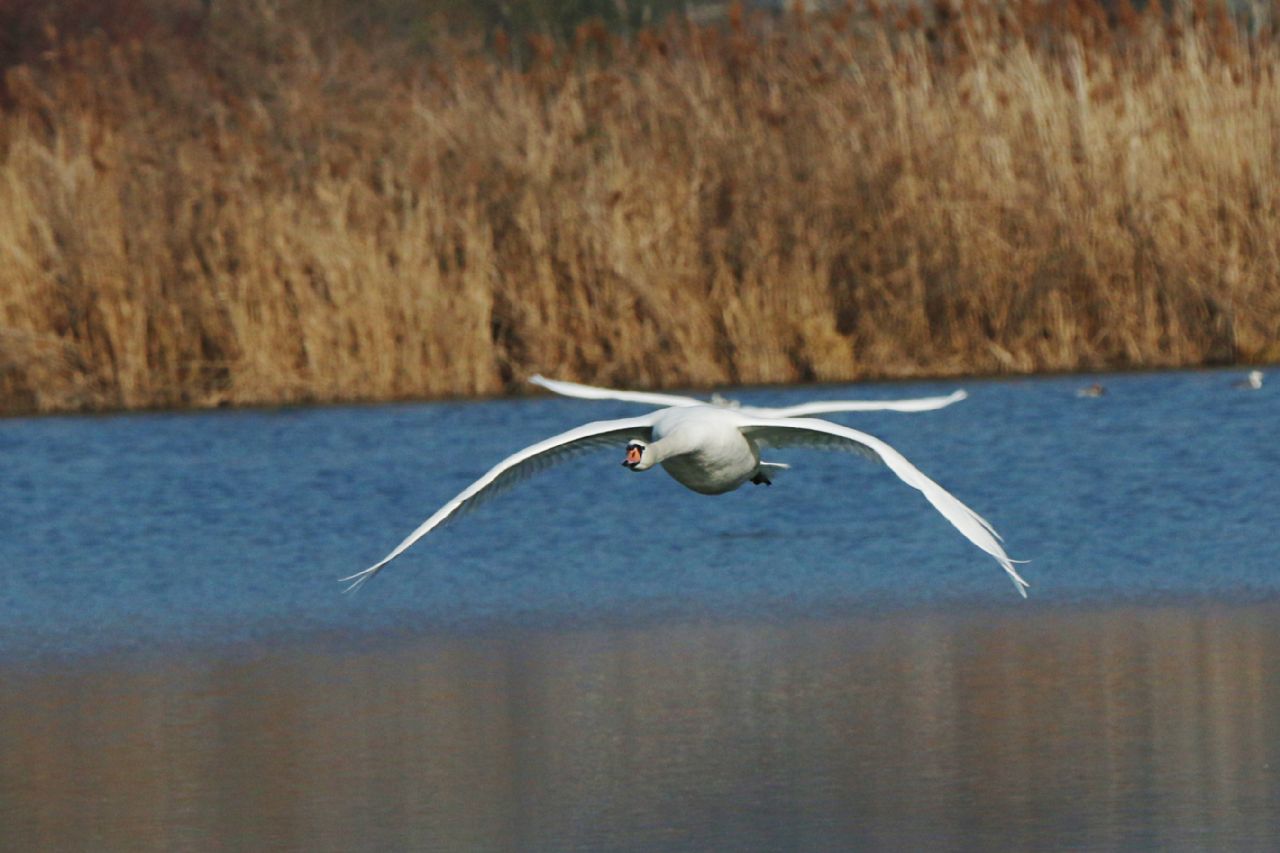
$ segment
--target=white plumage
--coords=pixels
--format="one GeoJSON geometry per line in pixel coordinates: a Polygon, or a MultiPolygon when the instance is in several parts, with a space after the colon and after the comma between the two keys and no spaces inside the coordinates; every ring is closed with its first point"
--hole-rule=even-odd
{"type": "MultiPolygon", "coordinates": [[[[729,407],[683,401],[640,417],[591,422],[530,446],[507,457],[433,514],[378,563],[346,579],[355,590],[428,533],[542,470],[604,445],[627,447],[625,466],[639,472],[660,464],[679,483],[701,494],[718,494],[734,490],[748,482],[767,483],[782,465],[760,461],[761,447],[803,447],[856,452],[883,463],[906,484],[916,489],[968,540],[997,560],[1025,598],[1027,583],[1019,575],[992,526],[879,438],[820,419],[776,415],[782,410],[767,410],[773,415],[760,415],[761,410],[729,407]]],[[[646,395],[643,401],[637,393],[631,399],[648,403],[667,395],[646,395]]],[[[658,526],[665,524],[656,512],[658,526]]]]}
{"type": "Polygon", "coordinates": [[[709,404],[734,409],[743,413],[763,417],[796,417],[838,412],[869,412],[873,411],[922,412],[940,409],[967,398],[967,393],[961,390],[942,396],[896,400],[819,401],[778,408],[768,408],[743,405],[716,395],[709,401],[674,394],[617,390],[546,378],[535,373],[528,381],[560,395],[583,399],[624,401],[664,407],[683,407],[709,404]]]}
{"type": "Polygon", "coordinates": [[[1262,388],[1264,375],[1262,371],[1254,369],[1250,371],[1245,379],[1233,383],[1233,387],[1251,390],[1258,390],[1262,388]]]}

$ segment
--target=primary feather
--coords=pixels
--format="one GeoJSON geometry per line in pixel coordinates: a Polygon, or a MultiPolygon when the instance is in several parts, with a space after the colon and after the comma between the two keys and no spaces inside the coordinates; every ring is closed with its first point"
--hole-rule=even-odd
{"type": "MultiPolygon", "coordinates": [[[[797,417],[840,412],[870,412],[874,411],[919,412],[939,409],[968,398],[966,391],[958,390],[948,395],[932,397],[886,400],[818,401],[777,408],[749,406],[713,394],[710,404],[734,409],[744,414],[768,418],[797,417]]],[[[583,399],[602,400],[614,400],[669,407],[682,407],[705,405],[709,402],[692,397],[662,393],[618,390],[559,380],[553,380],[536,374],[529,378],[530,382],[560,395],[583,399]]]]}

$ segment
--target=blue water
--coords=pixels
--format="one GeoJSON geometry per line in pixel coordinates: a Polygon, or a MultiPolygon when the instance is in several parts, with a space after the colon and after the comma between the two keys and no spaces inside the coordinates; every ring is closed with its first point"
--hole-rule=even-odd
{"type": "MultiPolygon", "coordinates": [[[[964,382],[972,398],[938,413],[839,417],[888,441],[996,525],[1033,586],[1025,602],[997,566],[884,468],[847,454],[778,454],[796,467],[775,483],[711,499],[685,490],[659,470],[637,475],[619,467],[621,449],[571,461],[427,538],[354,596],[336,581],[378,559],[438,506],[515,448],[591,419],[629,415],[636,407],[541,397],[497,402],[0,421],[0,849],[540,850],[1273,849],[1280,832],[1280,605],[1279,390],[1235,391],[1225,371],[1105,376],[1106,397],[1075,397],[1094,377],[964,382]]],[[[740,391],[744,402],[948,392],[951,382],[740,391]]]]}
{"type": "Polygon", "coordinates": [[[935,413],[842,415],[832,418],[882,437],[994,524],[1031,583],[1029,602],[1020,600],[1001,570],[883,467],[843,454],[774,453],[795,467],[775,484],[711,498],[688,492],[659,470],[637,475],[619,467],[620,450],[571,461],[426,538],[356,595],[343,595],[338,579],[377,560],[425,517],[507,453],[584,421],[636,414],[644,407],[546,397],[485,402],[27,419],[0,421],[0,660],[13,663],[127,650],[176,650],[330,637],[348,643],[392,635],[488,631],[497,626],[555,626],[803,616],[927,607],[1046,608],[1105,603],[1268,600],[1280,594],[1280,441],[1280,387],[1248,392],[1229,387],[1236,374],[1212,371],[1107,376],[1102,399],[1076,398],[1087,377],[734,390],[742,401],[779,404],[817,398],[915,396],[967,387],[971,399],[935,413]]]}

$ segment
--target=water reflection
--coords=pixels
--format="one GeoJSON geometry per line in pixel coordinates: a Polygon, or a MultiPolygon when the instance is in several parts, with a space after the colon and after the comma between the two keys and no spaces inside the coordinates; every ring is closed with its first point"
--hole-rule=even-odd
{"type": "Polygon", "coordinates": [[[975,615],[916,614],[819,622],[649,627],[411,641],[353,652],[297,650],[254,657],[5,677],[0,689],[0,846],[8,849],[165,849],[238,847],[288,849],[767,849],[877,847],[1263,847],[1276,838],[1280,762],[1280,607],[1273,606],[1041,612],[1027,607],[975,615]]]}

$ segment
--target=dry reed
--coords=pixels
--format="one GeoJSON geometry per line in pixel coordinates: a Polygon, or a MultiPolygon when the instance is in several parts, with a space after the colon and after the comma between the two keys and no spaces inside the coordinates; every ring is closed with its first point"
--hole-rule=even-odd
{"type": "Polygon", "coordinates": [[[626,39],[585,24],[569,44],[532,38],[528,63],[505,57],[506,37],[486,52],[462,37],[439,36],[426,57],[361,45],[298,23],[287,3],[219,2],[203,31],[50,40],[44,55],[6,70],[0,126],[0,412],[411,398],[502,393],[531,372],[633,386],[689,386],[1280,360],[1280,39],[1262,23],[1247,30],[1207,3],[1177,16],[1076,4],[938,3],[927,12],[871,7],[767,20],[733,10],[723,27],[673,22],[626,39]]]}

